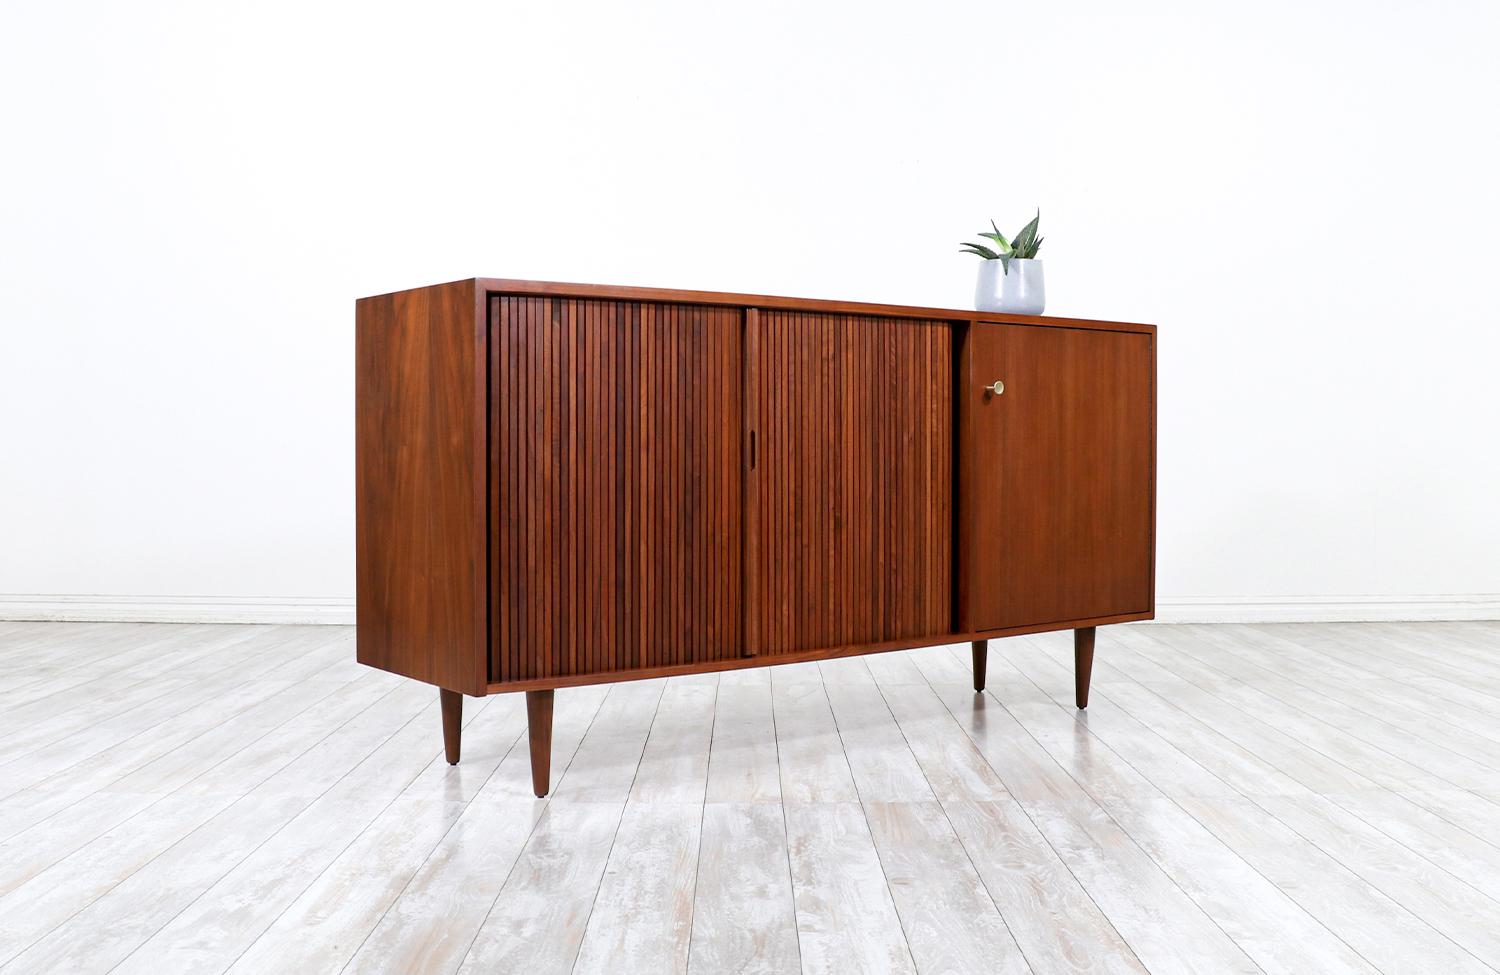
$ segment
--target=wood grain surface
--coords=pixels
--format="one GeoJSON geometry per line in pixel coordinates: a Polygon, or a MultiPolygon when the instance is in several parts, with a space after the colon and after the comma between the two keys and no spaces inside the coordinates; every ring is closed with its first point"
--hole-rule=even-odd
{"type": "Polygon", "coordinates": [[[360,300],[356,305],[356,535],[358,660],[372,666],[469,694],[484,695],[487,675],[484,652],[488,610],[485,592],[487,527],[484,505],[486,386],[482,297],[471,280],[360,300]]]}
{"type": "Polygon", "coordinates": [[[770,656],[797,651],[942,633],[952,629],[952,326],[946,322],[760,309],[746,345],[755,351],[745,370],[755,394],[751,428],[756,437],[756,466],[749,472],[752,531],[747,588],[754,596],[745,611],[756,620],[751,654],[770,656]]]}
{"type": "Polygon", "coordinates": [[[704,662],[738,656],[741,648],[741,371],[742,311],[684,305],[498,296],[491,300],[491,525],[490,569],[492,624],[488,669],[495,683],[704,662]]]}
{"type": "Polygon", "coordinates": [[[975,324],[968,329],[959,384],[960,436],[960,531],[961,617],[964,627],[978,631],[1015,625],[1076,620],[1115,614],[1151,612],[1154,540],[1154,336],[1147,334],[1061,328],[975,324]],[[988,388],[998,380],[1004,387],[998,394],[988,388]]]}

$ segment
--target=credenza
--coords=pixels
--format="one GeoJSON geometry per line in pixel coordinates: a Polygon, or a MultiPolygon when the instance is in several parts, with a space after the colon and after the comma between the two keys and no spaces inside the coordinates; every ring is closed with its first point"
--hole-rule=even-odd
{"type": "Polygon", "coordinates": [[[525,691],[534,792],[548,793],[554,689],[970,641],[976,692],[983,690],[988,639],[1069,628],[1074,634],[1077,707],[1086,707],[1096,626],[1154,616],[1155,326],[782,297],[470,278],[356,301],[357,660],[439,687],[446,759],[458,763],[463,696],[525,691]]]}

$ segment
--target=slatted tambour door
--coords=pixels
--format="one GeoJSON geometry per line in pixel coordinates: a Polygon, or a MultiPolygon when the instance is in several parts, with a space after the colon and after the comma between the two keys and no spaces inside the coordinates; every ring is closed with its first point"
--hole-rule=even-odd
{"type": "Polygon", "coordinates": [[[951,632],[951,596],[953,428],[952,326],[947,322],[759,309],[751,312],[746,329],[747,436],[754,434],[754,467],[747,473],[747,651],[770,654],[951,632]]]}
{"type": "Polygon", "coordinates": [[[490,307],[491,680],[500,682],[708,661],[737,656],[741,653],[740,591],[742,310],[667,303],[496,296],[490,307]]]}

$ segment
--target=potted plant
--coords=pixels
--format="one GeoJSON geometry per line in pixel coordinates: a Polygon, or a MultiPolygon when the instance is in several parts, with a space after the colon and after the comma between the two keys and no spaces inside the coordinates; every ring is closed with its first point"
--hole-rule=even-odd
{"type": "Polygon", "coordinates": [[[1037,215],[1009,242],[991,220],[992,232],[982,232],[980,236],[993,242],[994,247],[968,242],[963,243],[961,252],[982,257],[975,294],[975,310],[1034,315],[1041,315],[1045,306],[1045,295],[1042,262],[1035,257],[1044,239],[1038,237],[1039,208],[1037,215]]]}

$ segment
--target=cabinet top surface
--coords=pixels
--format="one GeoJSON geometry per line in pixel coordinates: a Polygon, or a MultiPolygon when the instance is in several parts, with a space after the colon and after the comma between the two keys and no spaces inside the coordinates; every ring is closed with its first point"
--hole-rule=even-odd
{"type": "Polygon", "coordinates": [[[627,286],[537,281],[502,278],[474,278],[446,283],[450,285],[472,283],[478,294],[501,294],[588,299],[606,299],[736,306],[762,309],[799,310],[863,315],[993,323],[1026,324],[1155,333],[1155,325],[1062,317],[1013,315],[962,309],[952,309],[834,300],[627,286]]]}

